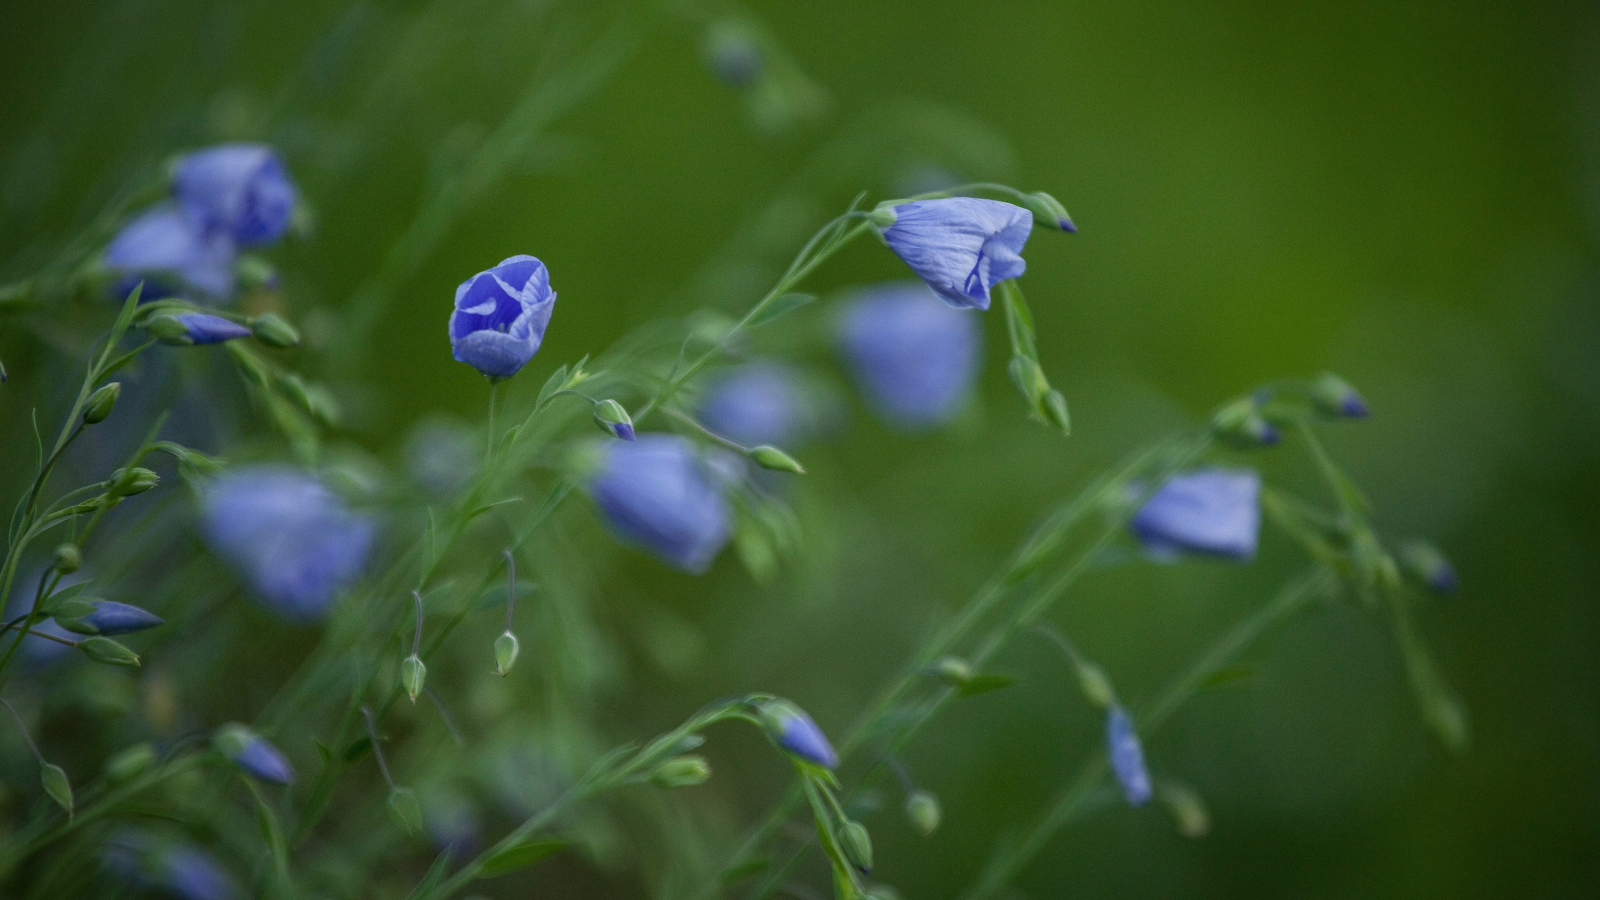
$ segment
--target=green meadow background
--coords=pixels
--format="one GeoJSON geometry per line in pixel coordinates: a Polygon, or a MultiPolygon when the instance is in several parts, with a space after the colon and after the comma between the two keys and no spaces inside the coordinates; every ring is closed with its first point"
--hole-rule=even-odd
{"type": "MultiPolygon", "coordinates": [[[[1075,433],[1066,441],[1028,421],[1004,373],[1004,324],[992,313],[981,397],[947,432],[907,437],[881,427],[852,399],[834,434],[797,450],[810,471],[792,495],[806,534],[805,559],[769,586],[754,583],[730,551],[706,577],[691,579],[627,551],[597,571],[595,619],[627,636],[595,708],[619,736],[652,734],[715,696],[760,689],[790,695],[838,734],[943,610],[954,609],[1050,505],[1121,454],[1263,381],[1333,369],[1360,387],[1375,410],[1369,420],[1329,429],[1329,444],[1368,492],[1387,535],[1430,535],[1457,563],[1463,589],[1422,609],[1421,625],[1473,715],[1473,747],[1456,759],[1419,724],[1385,618],[1351,603],[1318,606],[1249,654],[1249,678],[1199,699],[1145,749],[1154,770],[1197,787],[1215,820],[1204,840],[1180,838],[1159,810],[1111,806],[1056,836],[1016,883],[1018,897],[1581,897],[1600,883],[1600,7],[1584,3],[1406,2],[759,0],[748,7],[829,99],[826,111],[776,136],[754,127],[743,97],[706,72],[697,28],[623,4],[517,0],[204,3],[53,0],[0,6],[0,281],[28,275],[126,184],[172,153],[226,138],[276,143],[316,214],[313,234],[273,250],[289,312],[308,332],[305,367],[343,380],[351,439],[389,461],[419,417],[482,418],[483,379],[451,359],[444,327],[456,283],[508,255],[530,252],[547,262],[560,298],[543,350],[511,389],[535,392],[547,373],[654,318],[747,307],[815,227],[865,189],[875,202],[934,170],[994,177],[1062,198],[1082,232],[1033,234],[1026,278],[1046,367],[1073,407],[1075,433]],[[487,139],[532,86],[621,19],[615,69],[570,108],[551,108],[436,239],[390,266],[370,348],[348,348],[340,310],[372,280],[432,189],[487,139]]],[[[898,822],[896,793],[870,818],[882,877],[908,898],[950,898],[975,875],[995,837],[1037,812],[1101,737],[1052,648],[1025,636],[998,664],[1022,684],[957,706],[913,743],[906,765],[944,800],[945,827],[925,840],[898,822]]],[[[1118,566],[1086,578],[1054,615],[1135,705],[1303,563],[1286,540],[1269,534],[1255,565],[1118,566]]],[[[782,768],[744,735],[710,744],[716,779],[676,798],[755,818],[782,790],[782,768]]],[[[515,896],[638,896],[638,882],[564,857],[515,896]]],[[[824,302],[791,317],[763,352],[791,354],[838,383],[824,302]]],[[[812,285],[821,294],[905,274],[894,256],[867,241],[825,266],[812,285]]],[[[1316,496],[1304,455],[1285,449],[1251,457],[1271,476],[1316,496]]],[[[562,527],[594,533],[593,515],[575,504],[562,527]]],[[[7,434],[5,457],[25,464],[32,441],[7,434]]]]}

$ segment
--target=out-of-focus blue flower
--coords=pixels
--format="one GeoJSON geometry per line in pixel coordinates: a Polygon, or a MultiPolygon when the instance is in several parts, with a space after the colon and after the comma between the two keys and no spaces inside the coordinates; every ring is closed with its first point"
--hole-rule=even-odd
{"type": "Polygon", "coordinates": [[[521,369],[538,350],[552,314],[556,296],[550,287],[548,271],[542,262],[532,256],[520,255],[505,259],[495,267],[470,278],[458,287],[449,326],[449,333],[455,359],[472,366],[491,379],[508,378],[521,369]]]}
{"type": "Polygon", "coordinates": [[[282,466],[262,465],[240,468],[218,478],[204,494],[202,531],[214,550],[241,570],[266,608],[290,620],[309,621],[324,616],[340,590],[361,573],[372,543],[374,526],[369,519],[351,512],[339,498],[312,475],[282,466]]]}
{"type": "Polygon", "coordinates": [[[732,87],[744,87],[754,82],[761,74],[765,66],[765,60],[756,38],[747,26],[732,20],[722,19],[713,22],[708,29],[705,42],[705,53],[707,65],[720,80],[732,87]]]}
{"type": "Polygon", "coordinates": [[[1401,562],[1410,573],[1428,586],[1430,590],[1440,594],[1452,594],[1459,588],[1459,578],[1452,564],[1437,547],[1426,541],[1416,539],[1407,542],[1400,550],[1401,562]]]}
{"type": "Polygon", "coordinates": [[[250,328],[222,317],[200,313],[179,313],[173,317],[185,327],[187,338],[195,345],[218,343],[251,336],[252,332],[250,328]]]}
{"type": "Polygon", "coordinates": [[[763,726],[779,748],[805,761],[830,769],[836,768],[840,763],[836,752],[822,731],[804,711],[784,700],[772,700],[760,705],[760,716],[763,726]]]}
{"type": "Polygon", "coordinates": [[[239,887],[230,874],[209,853],[195,846],[184,845],[167,849],[162,853],[158,880],[162,887],[182,900],[232,900],[240,895],[239,887]]]}
{"type": "Polygon", "coordinates": [[[1114,706],[1109,710],[1107,718],[1107,742],[1111,766],[1129,804],[1136,807],[1145,804],[1152,796],[1152,788],[1137,733],[1131,720],[1121,707],[1114,706]]]}
{"type": "Polygon", "coordinates": [[[275,242],[288,230],[296,201],[296,191],[276,153],[265,145],[237,143],[219,145],[191,153],[180,159],[174,169],[173,188],[180,205],[192,220],[208,232],[226,234],[240,246],[255,246],[275,242]]]}
{"type": "Polygon", "coordinates": [[[170,295],[179,287],[196,291],[210,299],[219,300],[229,297],[234,290],[236,248],[233,240],[226,232],[208,231],[179,208],[170,204],[163,204],[152,208],[131,221],[115,236],[105,252],[103,260],[107,269],[124,274],[114,289],[121,297],[132,291],[133,284],[142,279],[148,281],[140,299],[147,300],[170,295]],[[169,284],[164,279],[174,279],[178,285],[169,284]]]}
{"type": "Polygon", "coordinates": [[[475,853],[482,843],[482,831],[478,813],[473,804],[463,796],[451,790],[437,790],[427,793],[423,804],[425,829],[430,841],[438,851],[451,853],[458,858],[475,853]]]}
{"type": "Polygon", "coordinates": [[[1021,276],[1027,266],[1020,254],[1031,232],[1034,217],[1025,209],[1005,202],[976,198],[958,197],[907,202],[893,207],[895,222],[882,229],[883,238],[894,252],[944,300],[954,306],[988,309],[992,284],[1021,276]]]}
{"type": "Polygon", "coordinates": [[[481,440],[462,423],[453,419],[435,417],[419,421],[411,430],[406,440],[404,454],[408,471],[424,490],[436,497],[447,497],[464,487],[474,477],[483,448],[481,440]]]}
{"type": "Polygon", "coordinates": [[[274,745],[257,735],[242,748],[233,761],[248,773],[260,780],[279,785],[290,785],[295,779],[294,769],[285,756],[274,745]]]}
{"type": "Polygon", "coordinates": [[[108,636],[130,633],[164,624],[164,619],[139,607],[110,600],[96,600],[92,612],[76,621],[85,628],[87,633],[108,636]]]}
{"type": "Polygon", "coordinates": [[[881,285],[868,290],[848,307],[842,319],[842,344],[847,361],[869,404],[896,426],[912,429],[928,428],[946,422],[958,412],[971,391],[977,373],[981,350],[981,332],[973,312],[949,308],[921,284],[907,281],[881,285]]]}
{"type": "Polygon", "coordinates": [[[1259,496],[1260,476],[1254,471],[1210,468],[1173,476],[1130,520],[1130,528],[1153,557],[1165,561],[1175,560],[1183,550],[1239,560],[1250,560],[1256,552],[1260,521],[1259,496]]]}
{"type": "Polygon", "coordinates": [[[770,445],[785,446],[800,436],[805,416],[805,393],[793,371],[786,366],[768,362],[756,362],[730,370],[712,382],[698,411],[701,423],[718,435],[745,446],[770,445]]]}
{"type": "Polygon", "coordinates": [[[638,544],[674,566],[695,574],[705,571],[731,535],[731,516],[720,487],[706,470],[690,441],[677,435],[646,434],[631,442],[608,442],[600,470],[587,487],[612,531],[620,538],[638,544]]]}

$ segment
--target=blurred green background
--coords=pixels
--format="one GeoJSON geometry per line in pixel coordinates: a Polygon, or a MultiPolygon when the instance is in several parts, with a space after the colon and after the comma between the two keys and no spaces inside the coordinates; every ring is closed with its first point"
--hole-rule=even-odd
{"type": "MultiPolygon", "coordinates": [[[[0,277],[25,276],[133,177],[174,152],[221,139],[265,139],[281,147],[318,219],[313,236],[274,251],[290,310],[308,327],[310,364],[348,377],[355,438],[389,459],[412,421],[431,412],[479,420],[486,396],[480,377],[451,359],[443,328],[457,282],[515,252],[542,257],[561,297],[544,349],[514,387],[533,392],[551,370],[656,317],[747,306],[815,226],[867,189],[876,201],[933,168],[1000,178],[1062,198],[1082,233],[1033,235],[1026,281],[1046,366],[1073,406],[1076,434],[1066,442],[1028,421],[1005,377],[1002,322],[989,315],[990,358],[977,408],[946,434],[904,438],[852,408],[845,429],[802,454],[811,474],[795,494],[807,535],[807,562],[768,588],[754,585],[731,553],[703,580],[677,575],[633,552],[599,573],[597,617],[656,635],[691,624],[684,652],[634,658],[603,706],[618,735],[645,735],[718,695],[763,688],[795,697],[831,732],[841,731],[939,613],[956,607],[1048,506],[1119,455],[1264,380],[1334,369],[1366,393],[1374,416],[1329,434],[1392,536],[1431,535],[1458,564],[1463,591],[1422,610],[1423,628],[1474,717],[1472,751],[1450,759],[1418,723],[1385,620],[1353,605],[1319,607],[1251,653],[1252,678],[1199,700],[1146,749],[1154,769],[1194,784],[1212,805],[1214,831],[1200,842],[1179,838],[1158,810],[1108,809],[1055,837],[1016,885],[1022,897],[1580,897],[1600,882],[1600,253],[1600,11],[1591,3],[1304,2],[753,2],[749,8],[832,100],[826,112],[775,136],[754,128],[743,98],[707,73],[696,26],[655,18],[619,38],[630,51],[587,98],[525,134],[495,179],[390,280],[374,347],[352,371],[334,314],[373,277],[432,189],[487,139],[527,90],[632,11],[618,4],[515,2],[54,2],[0,7],[0,277]],[[745,263],[707,271],[719,253],[745,263]]],[[[909,897],[948,897],[972,878],[994,838],[1039,809],[1100,736],[1049,645],[1024,637],[1001,663],[1022,685],[961,704],[914,743],[906,764],[945,800],[946,827],[927,840],[894,823],[897,800],[871,819],[883,877],[909,897]]],[[[1215,634],[1302,566],[1296,550],[1274,536],[1254,566],[1123,567],[1087,578],[1055,616],[1137,705],[1215,634]]],[[[733,740],[700,800],[755,815],[778,794],[780,769],[733,740]]],[[[866,242],[823,269],[813,285],[823,291],[904,274],[892,255],[866,242]]],[[[780,346],[826,368],[825,311],[807,310],[780,346]]],[[[1315,496],[1318,487],[1299,452],[1256,456],[1268,475],[1315,496]]],[[[627,878],[600,883],[561,868],[545,896],[638,892],[627,878]]]]}

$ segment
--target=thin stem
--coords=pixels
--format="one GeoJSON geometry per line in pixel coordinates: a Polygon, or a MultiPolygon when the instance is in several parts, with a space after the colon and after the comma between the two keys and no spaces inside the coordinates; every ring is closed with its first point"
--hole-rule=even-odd
{"type": "Polygon", "coordinates": [[[505,623],[505,632],[511,632],[514,624],[514,608],[517,590],[516,572],[514,555],[510,549],[506,549],[501,552],[506,564],[508,576],[508,588],[505,623]]]}
{"type": "Polygon", "coordinates": [[[488,466],[494,455],[496,440],[496,430],[495,423],[497,402],[499,387],[499,381],[495,379],[490,379],[487,425],[487,442],[484,467],[488,466]]]}
{"type": "Polygon", "coordinates": [[[396,787],[380,746],[371,709],[366,706],[362,706],[361,711],[373,753],[383,778],[392,792],[396,787]]]}
{"type": "Polygon", "coordinates": [[[0,704],[4,705],[16,722],[26,744],[41,766],[46,765],[46,761],[36,746],[20,716],[9,702],[0,697],[0,704]]]}
{"type": "Polygon", "coordinates": [[[419,590],[412,591],[415,602],[415,624],[412,656],[418,656],[420,649],[424,618],[424,604],[419,590]]]}

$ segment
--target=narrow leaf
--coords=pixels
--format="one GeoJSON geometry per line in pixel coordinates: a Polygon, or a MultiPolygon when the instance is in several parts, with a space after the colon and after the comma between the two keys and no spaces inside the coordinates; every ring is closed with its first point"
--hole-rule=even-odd
{"type": "Polygon", "coordinates": [[[806,293],[787,293],[776,298],[757,314],[752,317],[746,327],[756,327],[770,322],[794,310],[813,302],[817,297],[806,293]]]}
{"type": "Polygon", "coordinates": [[[532,865],[567,846],[571,842],[565,839],[555,838],[528,842],[512,846],[493,855],[484,863],[479,873],[479,877],[491,877],[522,869],[532,865]]]}
{"type": "Polygon", "coordinates": [[[958,697],[968,697],[1008,687],[1016,683],[1018,679],[1012,676],[990,674],[975,676],[961,685],[958,691],[958,697]]]}
{"type": "Polygon", "coordinates": [[[44,763],[41,767],[41,782],[46,793],[71,817],[74,809],[72,788],[69,780],[63,769],[53,764],[44,763]]]}

